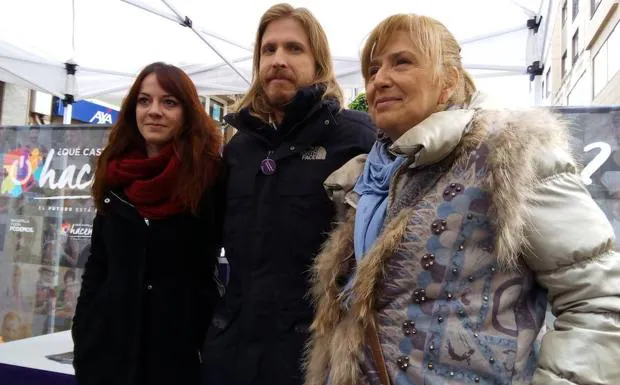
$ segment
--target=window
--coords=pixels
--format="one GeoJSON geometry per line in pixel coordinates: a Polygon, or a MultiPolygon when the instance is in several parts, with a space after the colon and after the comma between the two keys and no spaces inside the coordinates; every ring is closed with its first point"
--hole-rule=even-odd
{"type": "Polygon", "coordinates": [[[578,15],[579,13],[579,0],[573,0],[572,7],[572,20],[574,21],[578,15]]]}
{"type": "Polygon", "coordinates": [[[608,37],[594,57],[593,62],[593,90],[594,96],[598,95],[606,86],[609,82],[620,70],[620,55],[616,55],[620,48],[620,28],[618,24],[608,37]]]}
{"type": "Polygon", "coordinates": [[[615,76],[618,71],[620,71],[620,24],[617,24],[615,28],[611,33],[607,41],[609,55],[608,58],[608,74],[609,80],[615,76]]]}
{"type": "Polygon", "coordinates": [[[601,0],[592,0],[590,1],[591,5],[591,16],[593,16],[596,12],[597,9],[601,2],[601,0]]]}
{"type": "Polygon", "coordinates": [[[544,89],[546,99],[547,98],[550,96],[550,87],[551,89],[550,80],[550,70],[548,70],[545,77],[545,87],[543,87],[544,89]]]}
{"type": "Polygon", "coordinates": [[[572,40],[572,65],[574,65],[579,57],[580,53],[579,40],[579,30],[577,29],[574,34],[572,40]]]}
{"type": "Polygon", "coordinates": [[[209,110],[209,114],[214,120],[218,122],[222,122],[223,120],[224,108],[223,104],[211,99],[210,101],[209,110]]]}
{"type": "Polygon", "coordinates": [[[584,73],[572,88],[569,93],[567,97],[567,104],[574,106],[586,106],[591,104],[591,95],[589,91],[588,83],[588,79],[584,73]]]}
{"type": "Polygon", "coordinates": [[[566,0],[563,4],[561,12],[562,18],[562,27],[564,27],[566,23],[567,19],[567,3],[566,0]]]}
{"type": "Polygon", "coordinates": [[[567,53],[565,50],[564,52],[561,59],[561,74],[562,78],[564,78],[566,74],[567,70],[566,65],[567,53]]]}
{"type": "Polygon", "coordinates": [[[593,90],[594,96],[598,95],[607,83],[607,44],[604,44],[593,59],[593,90]]]}

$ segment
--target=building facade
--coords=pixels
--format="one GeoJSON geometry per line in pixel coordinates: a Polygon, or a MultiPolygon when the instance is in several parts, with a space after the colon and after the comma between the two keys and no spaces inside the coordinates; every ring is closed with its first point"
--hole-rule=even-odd
{"type": "Polygon", "coordinates": [[[540,92],[543,105],[568,105],[577,106],[600,105],[620,105],[620,0],[553,0],[550,14],[543,61],[544,65],[540,92]]]}
{"type": "MultiPolygon", "coordinates": [[[[65,110],[61,100],[43,92],[31,90],[25,87],[8,83],[0,82],[0,126],[18,125],[62,124],[65,110]]],[[[114,105],[97,100],[81,100],[73,103],[72,124],[111,124],[115,122],[120,106],[114,105]]],[[[224,130],[225,137],[228,141],[233,133],[225,126],[223,118],[238,99],[239,95],[218,95],[201,97],[201,101],[208,113],[224,130]]]]}

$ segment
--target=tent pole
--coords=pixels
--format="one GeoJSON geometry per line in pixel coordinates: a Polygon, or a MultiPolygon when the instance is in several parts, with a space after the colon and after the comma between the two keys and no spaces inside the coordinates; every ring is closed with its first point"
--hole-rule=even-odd
{"type": "Polygon", "coordinates": [[[531,95],[533,105],[538,106],[542,104],[543,97],[542,96],[542,77],[544,70],[544,64],[541,59],[541,55],[542,49],[540,48],[539,41],[540,36],[539,32],[539,28],[542,22],[543,17],[539,15],[527,20],[527,27],[529,31],[526,49],[526,60],[532,63],[527,66],[527,72],[529,75],[531,95]]]}
{"type": "MultiPolygon", "coordinates": [[[[539,59],[544,62],[546,54],[547,48],[547,36],[549,32],[549,28],[550,24],[552,8],[552,1],[549,1],[547,7],[546,17],[544,21],[542,41],[542,47],[540,51],[540,55],[539,59]]],[[[542,16],[542,9],[544,1],[541,4],[541,18],[542,16]]]]}
{"type": "Polygon", "coordinates": [[[463,63],[463,68],[471,70],[480,70],[499,71],[503,71],[524,74],[526,73],[526,66],[502,65],[491,65],[471,63],[463,63]]]}
{"type": "Polygon", "coordinates": [[[190,28],[206,45],[210,48],[238,75],[249,85],[251,83],[245,75],[230,61],[219,52],[215,47],[211,45],[205,37],[199,32],[193,28],[191,19],[188,16],[182,17],[179,11],[178,11],[170,4],[168,0],[161,0],[172,12],[176,14],[183,25],[190,28]]]}
{"type": "MultiPolygon", "coordinates": [[[[178,17],[160,11],[147,4],[144,3],[138,0],[120,0],[128,4],[164,18],[174,22],[178,24],[179,20],[178,17]]],[[[230,40],[222,36],[215,33],[202,28],[200,28],[200,32],[208,36],[212,37],[229,44],[234,46],[251,52],[252,48],[230,40]]]]}
{"type": "Polygon", "coordinates": [[[523,5],[518,1],[514,0],[511,0],[510,2],[521,9],[527,16],[532,17],[536,16],[536,13],[532,10],[528,8],[523,5]]]}
{"type": "Polygon", "coordinates": [[[70,61],[65,63],[66,75],[67,73],[65,88],[67,92],[62,102],[64,107],[63,120],[63,124],[71,124],[72,118],[72,106],[74,102],[75,88],[75,74],[77,70],[77,64],[70,61]]]}
{"type": "Polygon", "coordinates": [[[64,124],[71,124],[72,118],[72,103],[68,103],[66,99],[62,101],[64,106],[63,123],[64,124]]]}
{"type": "Polygon", "coordinates": [[[459,44],[463,45],[476,42],[482,40],[484,40],[497,37],[516,32],[523,30],[528,27],[522,25],[521,26],[509,28],[503,30],[497,31],[487,34],[485,34],[465,39],[459,41],[459,44]]]}

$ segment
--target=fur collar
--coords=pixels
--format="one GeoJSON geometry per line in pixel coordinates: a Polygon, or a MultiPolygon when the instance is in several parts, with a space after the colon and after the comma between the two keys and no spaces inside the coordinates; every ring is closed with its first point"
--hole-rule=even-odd
{"type": "MultiPolygon", "coordinates": [[[[439,161],[453,151],[457,151],[457,159],[464,161],[463,157],[483,140],[489,150],[487,173],[482,186],[493,193],[492,215],[497,233],[496,251],[500,259],[500,265],[509,269],[517,268],[519,254],[528,246],[524,242],[524,228],[527,215],[526,201],[531,194],[536,180],[552,174],[576,167],[570,150],[567,127],[556,115],[545,109],[524,110],[484,110],[474,113],[469,110],[446,111],[434,114],[410,132],[426,127],[431,132],[426,135],[415,134],[404,136],[402,142],[397,141],[393,147],[404,155],[408,154],[407,150],[427,143],[426,151],[411,152],[411,156],[417,158],[414,167],[431,160],[439,161]],[[454,122],[460,123],[460,128],[456,130],[454,122]],[[458,137],[457,145],[451,144],[458,137]]],[[[361,155],[353,159],[328,177],[324,186],[337,205],[355,207],[356,200],[352,189],[363,168],[365,156],[361,155]]]]}
{"type": "Polygon", "coordinates": [[[481,118],[481,124],[487,127],[489,134],[487,141],[489,156],[487,160],[487,174],[482,186],[492,192],[492,203],[490,215],[493,220],[496,231],[495,253],[501,266],[505,269],[518,269],[520,254],[529,247],[524,234],[528,213],[527,201],[533,196],[536,182],[555,174],[568,171],[575,171],[576,167],[569,144],[569,135],[566,125],[548,110],[541,109],[525,111],[494,111],[485,113],[481,118]]]}
{"type": "MultiPolygon", "coordinates": [[[[466,162],[471,151],[481,144],[485,144],[489,151],[486,164],[486,174],[481,183],[483,187],[493,192],[491,214],[496,230],[496,243],[494,252],[500,265],[505,269],[516,269],[520,264],[520,254],[528,247],[525,236],[528,201],[533,194],[537,182],[558,173],[576,170],[569,151],[568,135],[565,125],[547,110],[530,110],[526,111],[483,111],[474,115],[469,132],[465,134],[456,149],[457,162],[466,162]]],[[[344,313],[340,304],[340,277],[348,275],[353,251],[353,232],[355,212],[349,208],[346,218],[330,236],[316,260],[312,272],[312,295],[316,308],[316,315],[311,328],[312,338],[309,343],[305,364],[307,385],[323,385],[331,367],[331,382],[335,384],[353,385],[361,382],[360,378],[359,365],[363,358],[364,334],[369,322],[374,322],[375,294],[382,279],[385,265],[388,259],[400,245],[412,209],[408,208],[400,212],[385,228],[378,240],[358,267],[353,287],[353,301],[350,311],[344,313]]],[[[354,172],[340,169],[336,172],[330,182],[342,189],[354,185],[349,181],[346,185],[339,182],[337,176],[358,177],[354,172]]],[[[360,159],[344,166],[360,169],[360,159]]]]}

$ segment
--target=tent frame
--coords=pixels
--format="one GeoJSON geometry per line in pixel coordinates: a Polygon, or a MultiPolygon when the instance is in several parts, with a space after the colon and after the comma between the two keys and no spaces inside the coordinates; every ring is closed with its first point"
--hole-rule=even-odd
{"type": "MultiPolygon", "coordinates": [[[[529,33],[526,49],[528,65],[490,65],[474,63],[465,63],[464,68],[469,69],[490,71],[485,77],[528,75],[536,90],[540,87],[541,77],[544,71],[543,60],[545,48],[545,40],[548,32],[549,20],[548,16],[543,22],[542,10],[547,3],[547,16],[551,10],[551,0],[542,0],[537,13],[522,6],[516,1],[511,1],[520,7],[529,19],[526,20],[525,25],[515,26],[462,40],[458,43],[463,45],[486,40],[527,29],[529,33]],[[539,33],[541,26],[543,34],[539,33]]],[[[194,66],[186,71],[190,76],[207,73],[227,66],[247,84],[250,85],[250,79],[238,68],[237,64],[252,59],[253,48],[246,46],[194,25],[189,15],[185,15],[173,5],[170,0],[160,0],[171,12],[161,11],[139,0],[121,0],[122,2],[181,25],[188,28],[224,62],[203,66],[194,66]],[[238,59],[230,60],[211,43],[208,39],[216,39],[246,51],[248,55],[238,59]]],[[[75,101],[77,93],[76,74],[81,68],[72,58],[65,63],[58,63],[58,66],[64,65],[65,73],[65,86],[64,95],[46,89],[5,69],[11,75],[38,89],[63,98],[63,103],[65,107],[63,122],[69,124],[72,116],[72,105],[75,101]]],[[[98,90],[80,96],[80,98],[90,98],[125,89],[127,86],[116,86],[108,89],[98,90]]],[[[133,78],[135,74],[123,73],[91,68],[82,68],[97,73],[108,74],[133,78]]],[[[75,56],[75,0],[72,0],[73,24],[72,33],[73,51],[71,55],[75,56]]],[[[209,88],[226,90],[242,93],[244,89],[232,89],[231,87],[213,83],[209,84],[209,88]]],[[[335,75],[339,77],[355,75],[360,69],[347,69],[335,75]]],[[[359,62],[354,58],[337,58],[342,61],[359,62]]],[[[539,92],[535,92],[536,97],[535,104],[540,102],[539,92]]],[[[14,60],[26,60],[5,56],[0,56],[14,60]]],[[[53,63],[38,63],[34,64],[43,64],[56,65],[53,63]]]]}

